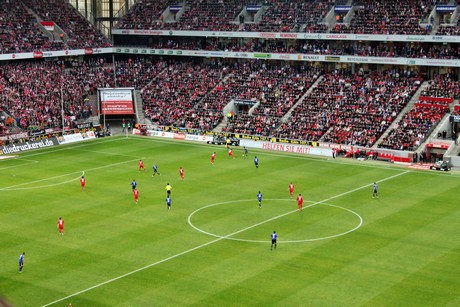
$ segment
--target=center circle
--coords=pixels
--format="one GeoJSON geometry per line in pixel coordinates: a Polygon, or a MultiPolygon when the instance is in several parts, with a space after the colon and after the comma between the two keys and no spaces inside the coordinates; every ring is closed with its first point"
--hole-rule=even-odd
{"type": "MultiPolygon", "coordinates": [[[[245,242],[260,243],[267,243],[267,239],[261,240],[249,238],[249,239],[238,238],[234,236],[268,223],[279,220],[285,217],[294,217],[294,214],[304,214],[301,222],[308,224],[309,220],[309,216],[311,220],[313,216],[308,214],[309,209],[325,207],[332,209],[337,209],[343,211],[341,214],[352,215],[353,218],[357,220],[353,225],[346,225],[346,229],[326,234],[316,236],[306,239],[295,239],[285,240],[281,239],[280,242],[285,243],[297,243],[310,242],[330,239],[345,235],[354,231],[361,227],[363,220],[361,216],[353,210],[339,206],[316,201],[310,201],[304,200],[304,207],[301,213],[296,209],[287,211],[283,208],[273,215],[264,217],[260,220],[251,220],[251,216],[247,217],[236,216],[240,219],[252,224],[234,231],[226,235],[220,235],[212,231],[207,231],[197,226],[192,222],[192,218],[200,212],[204,214],[206,209],[210,209],[214,207],[232,204],[237,204],[250,202],[254,203],[254,199],[244,199],[242,200],[235,200],[216,203],[204,206],[192,212],[188,218],[188,223],[191,227],[200,232],[216,238],[245,242]]],[[[261,212],[267,207],[266,203],[271,204],[278,202],[288,202],[295,203],[294,199],[263,199],[263,208],[259,209],[250,207],[250,213],[258,214],[254,212],[261,212]]],[[[310,230],[314,229],[315,225],[320,226],[325,219],[328,226],[331,226],[335,219],[325,215],[310,224],[310,230]]],[[[227,222],[224,217],[224,224],[231,223],[235,212],[241,212],[226,208],[231,216],[227,222]]],[[[248,209],[249,207],[245,206],[243,211],[248,209]]],[[[304,226],[303,223],[298,226],[304,226]]],[[[296,203],[294,208],[297,208],[296,203]]],[[[344,220],[342,216],[341,221],[344,220]]]]}

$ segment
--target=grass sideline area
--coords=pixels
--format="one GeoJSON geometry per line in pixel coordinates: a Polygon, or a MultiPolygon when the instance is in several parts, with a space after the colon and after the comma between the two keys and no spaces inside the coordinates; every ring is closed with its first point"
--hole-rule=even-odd
{"type": "Polygon", "coordinates": [[[145,137],[122,136],[99,139],[22,153],[15,158],[0,160],[0,296],[14,306],[122,306],[460,306],[459,278],[460,240],[459,173],[410,170],[387,163],[336,159],[251,150],[248,157],[244,157],[242,148],[234,147],[235,159],[228,158],[226,147],[145,137]],[[289,196],[288,186],[291,181],[295,186],[295,196],[301,193],[305,200],[302,212],[298,211],[295,199],[289,196]],[[172,208],[167,211],[165,185],[172,185],[172,208]],[[134,179],[138,182],[139,204],[135,204],[130,183],[134,179]],[[270,234],[275,230],[279,234],[277,249],[270,250],[270,234]],[[18,273],[18,256],[25,251],[25,265],[22,273],[18,273]],[[65,222],[65,235],[60,235],[56,226],[60,216],[65,222]],[[379,184],[379,198],[372,198],[373,181],[379,184]],[[263,195],[262,208],[258,207],[256,195],[260,190],[263,195]],[[146,171],[138,171],[138,159],[145,161],[146,171]],[[152,166],[155,162],[161,175],[152,177],[152,166]],[[79,180],[83,174],[87,180],[84,191],[80,187],[79,180]],[[253,161],[255,154],[260,159],[259,168],[255,168],[253,161]],[[179,166],[185,169],[185,181],[179,175],[179,166]],[[213,151],[217,153],[214,165],[209,162],[213,151]]]}

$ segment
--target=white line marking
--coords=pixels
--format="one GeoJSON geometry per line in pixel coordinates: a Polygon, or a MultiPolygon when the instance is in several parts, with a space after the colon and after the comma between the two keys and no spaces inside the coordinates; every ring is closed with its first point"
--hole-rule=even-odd
{"type": "Polygon", "coordinates": [[[32,164],[39,163],[39,161],[26,159],[18,158],[16,158],[16,157],[12,159],[18,160],[22,162],[23,161],[29,161],[21,164],[15,165],[13,165],[9,166],[0,168],[0,170],[4,170],[12,168],[20,167],[32,164]]]}
{"type": "MultiPolygon", "coordinates": [[[[67,299],[86,292],[99,287],[120,279],[165,262],[199,249],[220,241],[240,233],[264,223],[265,222],[261,222],[234,232],[230,234],[195,247],[182,252],[163,259],[132,271],[108,280],[72,294],[49,303],[42,306],[44,307],[49,306],[67,299]]],[[[325,202],[332,200],[337,198],[357,191],[371,186],[374,184],[372,183],[360,187],[337,195],[318,202],[318,203],[325,202]]],[[[383,182],[400,176],[408,173],[412,171],[407,171],[388,177],[376,182],[383,182]]],[[[276,219],[273,218],[266,221],[276,219]]]]}
{"type": "Polygon", "coordinates": [[[0,155],[0,161],[3,160],[16,158],[18,156],[14,155],[0,155]]]}
{"type": "MultiPolygon", "coordinates": [[[[3,188],[0,189],[2,191],[10,191],[27,190],[38,189],[51,187],[66,184],[77,180],[82,176],[79,176],[66,181],[63,181],[56,183],[38,186],[26,187],[16,187],[18,186],[27,185],[32,183],[25,183],[14,186],[7,187],[3,188]]],[[[49,178],[47,180],[51,179],[53,178],[49,178]]],[[[59,177],[63,177],[61,176],[56,176],[59,177]]],[[[43,180],[38,180],[41,181],[43,180]]]]}
{"type": "MultiPolygon", "coordinates": [[[[81,173],[81,171],[77,171],[79,172],[75,172],[57,176],[47,178],[33,181],[28,182],[11,186],[0,188],[1,191],[8,190],[12,190],[29,189],[33,189],[36,187],[26,188],[16,188],[19,187],[26,185],[37,183],[50,180],[67,176],[77,173],[81,173]]],[[[76,179],[71,179],[74,180],[76,179]]]]}
{"type": "MultiPolygon", "coordinates": [[[[311,201],[304,201],[308,202],[313,203],[302,208],[302,210],[318,205],[321,205],[338,208],[349,212],[358,217],[359,221],[358,225],[349,230],[336,234],[323,237],[319,237],[310,239],[296,240],[282,240],[282,243],[296,243],[309,242],[329,239],[334,238],[345,235],[354,231],[361,227],[363,220],[361,216],[357,213],[352,210],[339,206],[319,202],[311,201]]],[[[210,207],[226,204],[240,202],[254,202],[254,200],[235,200],[224,202],[217,203],[205,206],[198,209],[191,213],[188,218],[188,223],[190,226],[198,231],[213,237],[226,239],[231,240],[244,242],[261,243],[266,243],[268,240],[256,240],[248,239],[232,238],[227,236],[223,236],[208,232],[201,229],[192,224],[191,219],[194,214],[200,211],[210,207]]],[[[272,220],[280,218],[293,213],[298,212],[298,210],[294,210],[277,216],[271,219],[263,221],[256,226],[263,224],[272,220]]],[[[266,199],[263,201],[288,201],[293,202],[293,199],[266,199]]]]}
{"type": "MultiPolygon", "coordinates": [[[[19,187],[32,184],[50,180],[67,176],[74,174],[83,172],[83,176],[85,172],[86,171],[78,171],[70,173],[69,173],[62,175],[51,177],[33,181],[28,182],[11,186],[0,188],[0,191],[9,190],[16,190],[33,189],[46,187],[58,185],[67,183],[76,180],[81,177],[81,175],[77,178],[72,179],[68,181],[43,186],[39,186],[27,188],[17,188],[19,187]]],[[[110,167],[117,165],[134,162],[135,161],[139,161],[136,159],[132,159],[134,160],[130,160],[111,164],[93,168],[91,169],[87,169],[86,172],[100,169],[110,167]]]]}

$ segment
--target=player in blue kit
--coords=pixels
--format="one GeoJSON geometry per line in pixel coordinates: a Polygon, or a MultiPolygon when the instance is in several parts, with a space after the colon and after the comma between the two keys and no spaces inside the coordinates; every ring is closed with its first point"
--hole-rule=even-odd
{"type": "Polygon", "coordinates": [[[263,196],[260,191],[259,191],[257,195],[257,197],[259,208],[263,207],[262,206],[262,198],[263,196]]]}
{"type": "Polygon", "coordinates": [[[132,188],[133,192],[136,188],[137,186],[137,183],[135,179],[133,179],[131,183],[132,188]]]}
{"type": "Polygon", "coordinates": [[[254,158],[254,164],[257,169],[259,166],[259,160],[256,155],[254,158]]]}
{"type": "Polygon", "coordinates": [[[22,273],[24,262],[25,252],[23,252],[19,257],[18,263],[19,265],[19,272],[22,273]]]}
{"type": "Polygon", "coordinates": [[[162,175],[158,172],[158,168],[156,164],[155,165],[154,163],[152,167],[153,171],[152,177],[156,175],[162,175]]]}
{"type": "Polygon", "coordinates": [[[276,233],[276,231],[272,231],[274,232],[271,235],[271,250],[272,250],[274,246],[275,250],[277,245],[277,241],[278,235],[276,233]]]}
{"type": "Polygon", "coordinates": [[[373,194],[372,198],[378,198],[378,186],[376,182],[374,182],[373,187],[373,194]]]}
{"type": "Polygon", "coordinates": [[[169,195],[168,195],[166,199],[167,209],[169,210],[171,206],[171,199],[169,195]]]}

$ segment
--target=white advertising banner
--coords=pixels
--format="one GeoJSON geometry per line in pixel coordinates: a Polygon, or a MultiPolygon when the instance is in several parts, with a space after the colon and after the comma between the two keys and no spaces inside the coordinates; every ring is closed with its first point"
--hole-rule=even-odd
{"type": "Polygon", "coordinates": [[[59,143],[62,144],[72,143],[96,138],[94,131],[89,131],[82,133],[78,133],[60,136],[58,138],[59,143]]]}
{"type": "Polygon", "coordinates": [[[352,56],[340,55],[295,54],[279,53],[245,52],[210,51],[202,50],[180,50],[158,49],[136,48],[114,48],[114,53],[129,54],[169,55],[183,56],[204,57],[227,58],[256,59],[268,59],[275,60],[296,61],[319,62],[354,63],[385,64],[400,65],[429,66],[456,67],[460,67],[460,59],[433,59],[411,58],[379,57],[352,56]]]}
{"type": "Polygon", "coordinates": [[[201,37],[224,37],[247,38],[287,39],[301,39],[324,40],[375,41],[390,41],[413,42],[460,42],[460,36],[446,36],[424,35],[396,35],[374,34],[357,34],[335,33],[312,33],[292,32],[288,33],[274,32],[240,32],[218,31],[198,31],[166,30],[132,29],[112,29],[112,34],[117,35],[136,35],[159,36],[178,36],[201,37]]]}
{"type": "MultiPolygon", "coordinates": [[[[263,150],[279,152],[284,152],[308,155],[317,155],[321,156],[332,157],[333,149],[329,148],[311,147],[313,146],[302,145],[288,144],[274,143],[262,141],[256,141],[244,139],[240,139],[240,147],[245,146],[251,148],[261,149],[263,150]]],[[[148,130],[148,135],[171,139],[204,142],[212,141],[213,136],[209,135],[192,135],[183,133],[158,131],[152,130],[148,130]]],[[[132,133],[137,134],[136,131],[132,133]]],[[[211,145],[214,146],[220,146],[218,145],[211,145]]]]}

